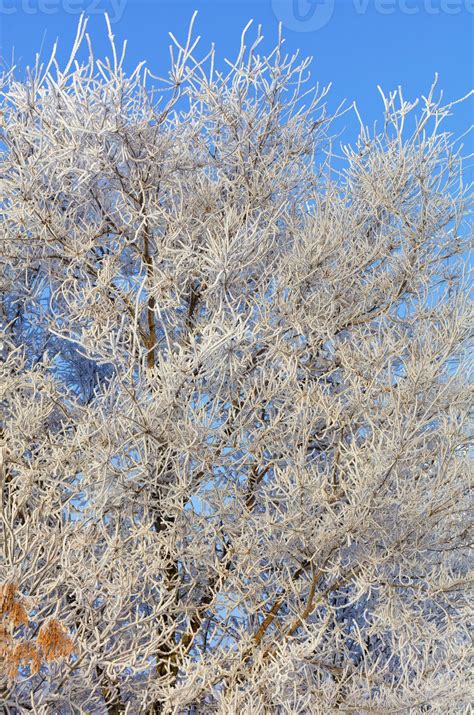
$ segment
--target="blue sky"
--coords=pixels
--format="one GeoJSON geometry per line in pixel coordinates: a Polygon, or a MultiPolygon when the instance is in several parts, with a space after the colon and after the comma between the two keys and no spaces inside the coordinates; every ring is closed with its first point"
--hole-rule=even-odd
{"type": "MultiPolygon", "coordinates": [[[[203,52],[213,40],[220,58],[236,53],[241,30],[250,18],[262,24],[267,48],[275,41],[279,18],[283,21],[288,50],[300,49],[303,55],[314,55],[313,78],[323,84],[334,83],[328,102],[334,109],[344,97],[350,102],[356,99],[364,119],[370,124],[381,113],[381,103],[376,87],[379,83],[386,91],[402,85],[407,100],[427,92],[436,71],[447,100],[456,98],[471,90],[473,82],[474,0],[253,0],[103,0],[0,0],[0,51],[4,62],[10,64],[13,50],[16,62],[22,67],[33,61],[35,51],[43,44],[46,51],[59,36],[62,57],[67,53],[75,31],[78,11],[85,10],[90,17],[89,27],[98,55],[107,50],[107,38],[102,13],[108,12],[113,22],[113,30],[118,40],[128,38],[128,67],[145,58],[152,70],[161,71],[168,65],[168,30],[182,38],[193,11],[198,10],[196,32],[202,36],[201,47],[203,52]]],[[[472,103],[460,106],[449,128],[456,131],[467,128],[473,121],[472,103]]],[[[347,119],[349,133],[356,127],[347,119]]]]}

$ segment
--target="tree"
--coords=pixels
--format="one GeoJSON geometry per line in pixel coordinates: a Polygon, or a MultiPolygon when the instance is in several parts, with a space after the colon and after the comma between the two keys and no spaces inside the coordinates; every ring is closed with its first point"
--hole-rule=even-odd
{"type": "Polygon", "coordinates": [[[260,32],[247,48],[245,28],[238,57],[219,72],[212,52],[198,60],[191,26],[185,44],[174,38],[169,78],[161,81],[141,65],[128,76],[109,29],[112,60],[78,59],[88,35],[82,18],[70,60],[61,68],[54,55],[20,81],[11,70],[2,76],[1,402],[2,406],[1,614],[0,645],[4,657],[3,700],[8,713],[380,713],[465,712],[472,695],[468,640],[469,608],[469,303],[466,287],[470,189],[465,185],[461,144],[440,126],[456,104],[443,104],[434,85],[420,104],[404,101],[401,91],[383,95],[383,126],[371,132],[362,124],[357,144],[334,151],[334,120],[325,107],[326,92],[308,84],[309,61],[284,54],[282,37],[268,57],[259,55],[260,32]]]}

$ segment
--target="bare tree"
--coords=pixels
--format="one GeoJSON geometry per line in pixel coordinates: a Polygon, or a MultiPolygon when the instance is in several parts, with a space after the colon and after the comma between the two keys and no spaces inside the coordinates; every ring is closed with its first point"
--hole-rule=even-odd
{"type": "Polygon", "coordinates": [[[322,90],[309,84],[309,61],[285,54],[282,37],[268,57],[259,55],[260,31],[249,45],[245,28],[238,57],[218,71],[213,52],[197,59],[192,27],[184,44],[173,38],[169,76],[160,80],[141,65],[127,75],[110,30],[111,60],[95,59],[82,18],[69,62],[61,68],[53,55],[20,81],[13,70],[3,74],[1,89],[2,309],[0,381],[1,397],[1,489],[0,650],[3,656],[2,705],[7,713],[300,713],[465,713],[473,694],[469,644],[469,354],[469,304],[466,286],[470,190],[463,177],[462,145],[440,126],[457,103],[445,104],[434,87],[418,104],[405,101],[401,91],[383,95],[383,124],[371,132],[362,124],[357,145],[339,145],[322,90]]]}

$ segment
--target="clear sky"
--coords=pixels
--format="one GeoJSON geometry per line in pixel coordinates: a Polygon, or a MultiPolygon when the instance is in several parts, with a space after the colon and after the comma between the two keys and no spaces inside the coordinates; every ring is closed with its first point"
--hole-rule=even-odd
{"type": "MultiPolygon", "coordinates": [[[[10,65],[13,48],[16,63],[21,67],[33,61],[35,52],[43,44],[45,52],[59,36],[62,56],[67,53],[75,31],[78,13],[83,9],[90,16],[89,27],[98,55],[107,50],[107,40],[103,12],[109,12],[117,40],[128,39],[128,67],[145,58],[152,70],[163,71],[168,61],[168,30],[182,39],[193,10],[199,10],[195,29],[201,36],[202,52],[214,41],[219,57],[232,56],[236,51],[243,26],[252,18],[262,25],[268,48],[275,41],[279,19],[283,22],[288,51],[300,48],[302,55],[314,55],[313,78],[323,84],[334,83],[328,102],[334,109],[342,99],[356,100],[365,120],[370,123],[380,115],[381,103],[376,87],[379,83],[386,91],[402,85],[407,100],[427,92],[436,71],[447,100],[456,98],[471,90],[473,82],[474,0],[253,0],[59,0],[0,0],[0,42],[3,61],[10,65]]],[[[465,129],[473,122],[472,103],[462,106],[449,129],[465,129]]]]}

